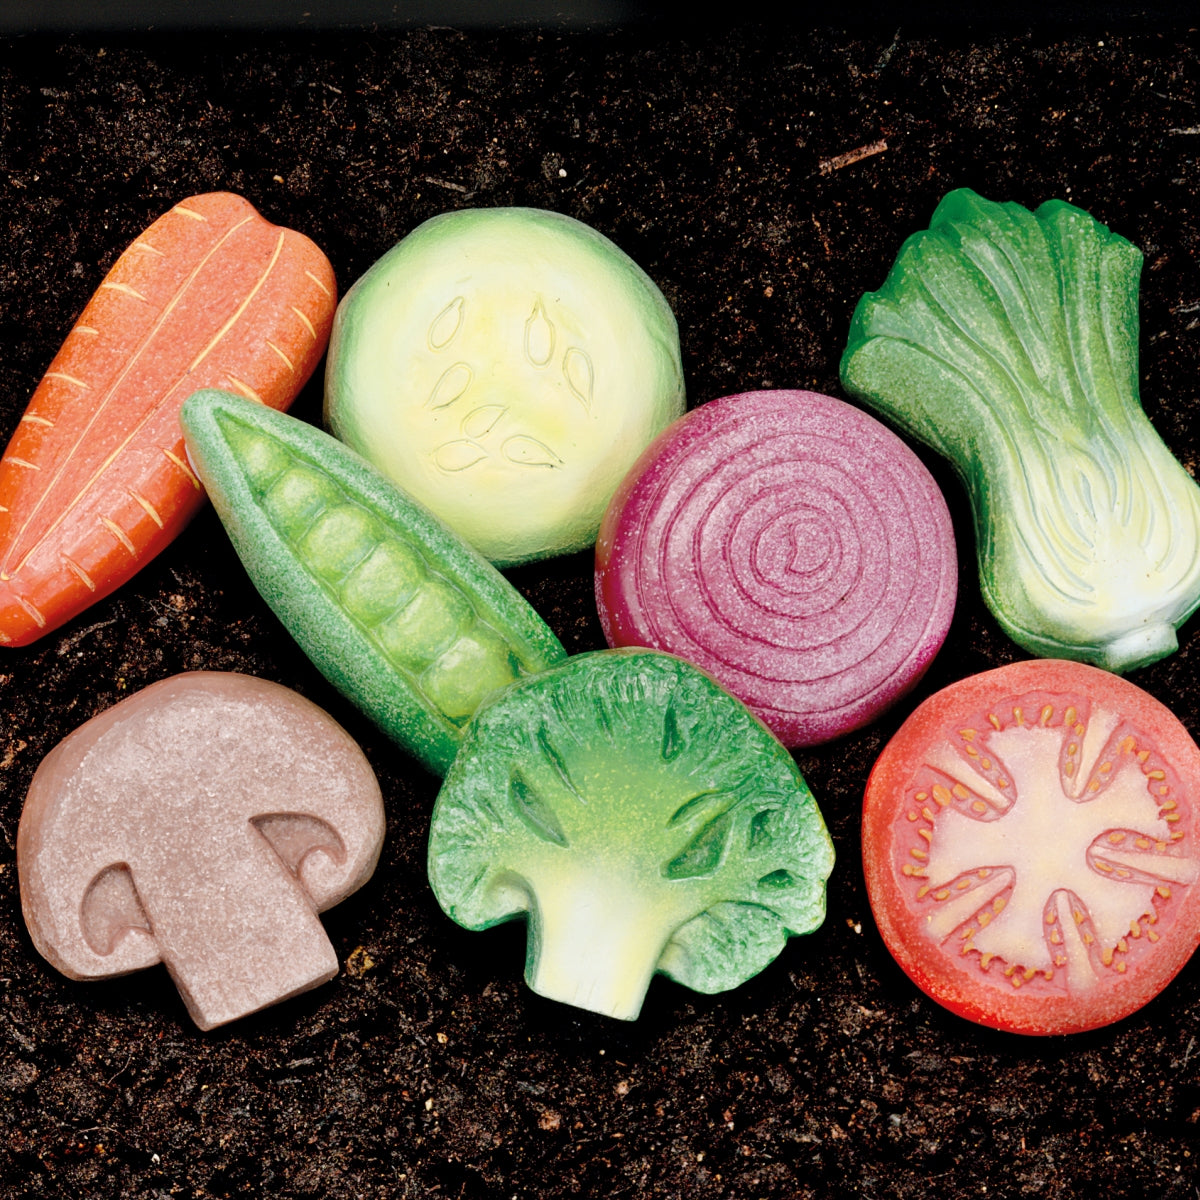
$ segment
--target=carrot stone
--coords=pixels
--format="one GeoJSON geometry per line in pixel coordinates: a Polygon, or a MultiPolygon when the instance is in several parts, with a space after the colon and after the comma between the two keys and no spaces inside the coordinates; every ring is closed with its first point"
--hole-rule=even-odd
{"type": "Polygon", "coordinates": [[[126,581],[175,537],[203,502],[203,489],[188,465],[178,413],[185,399],[200,387],[222,387],[277,409],[287,409],[316,367],[327,342],[337,297],[332,268],[322,251],[304,235],[267,222],[243,197],[213,192],[188,198],[159,218],[122,254],[87,305],[36,390],[0,463],[0,644],[22,646],[61,625],[126,581]]]}

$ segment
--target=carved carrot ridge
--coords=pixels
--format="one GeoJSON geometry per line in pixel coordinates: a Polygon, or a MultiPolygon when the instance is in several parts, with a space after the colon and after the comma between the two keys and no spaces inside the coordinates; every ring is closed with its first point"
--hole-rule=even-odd
{"type": "Polygon", "coordinates": [[[36,389],[0,463],[0,644],[22,646],[57,627],[118,587],[176,536],[203,501],[203,488],[188,466],[178,414],[185,399],[198,388],[221,387],[277,409],[286,409],[315,369],[327,342],[337,297],[332,268],[322,251],[304,235],[267,222],[245,199],[230,193],[190,196],[157,220],[126,249],[94,294],[36,389]]]}

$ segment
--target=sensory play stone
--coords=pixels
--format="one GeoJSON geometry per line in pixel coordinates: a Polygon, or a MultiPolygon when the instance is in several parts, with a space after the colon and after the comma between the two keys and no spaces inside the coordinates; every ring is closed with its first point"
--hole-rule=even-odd
{"type": "Polygon", "coordinates": [[[385,833],[382,803],[375,775],[355,743],[323,710],[277,684],[238,674],[198,672],[171,677],[145,689],[77,728],[45,757],[30,786],[18,830],[17,857],[24,917],[36,948],[60,971],[78,981],[122,975],[164,962],[197,1025],[210,1029],[324,983],[337,973],[337,957],[316,914],[340,902],[371,877],[385,833]]]}
{"type": "Polygon", "coordinates": [[[333,432],[500,566],[591,546],[605,506],[625,472],[652,437],[684,410],[684,392],[676,321],[656,284],[624,253],[594,229],[559,213],[527,208],[493,208],[447,213],[425,222],[380,259],[350,290],[337,310],[326,373],[326,418],[333,432]]]}
{"type": "Polygon", "coordinates": [[[552,999],[622,1019],[636,1019],[652,976],[658,971],[699,992],[714,993],[737,986],[768,966],[792,935],[816,929],[825,917],[825,882],[833,867],[833,847],[816,804],[790,755],[741,704],[689,663],[652,650],[620,650],[584,654],[500,693],[474,719],[436,802],[429,840],[429,876],[435,894],[448,915],[469,929],[481,930],[518,917],[528,921],[527,984],[552,999]]]}
{"type": "Polygon", "coordinates": [[[443,774],[456,753],[465,726],[483,699],[496,689],[562,660],[566,653],[546,624],[497,570],[453,532],[337,440],[306,423],[229,394],[210,389],[189,397],[182,414],[188,453],[253,583],[319,669],[349,698],[432,771],[443,774]]]}
{"type": "Polygon", "coordinates": [[[1200,942],[1200,751],[1183,725],[1150,694],[1112,674],[1070,660],[1022,661],[956,682],[919,705],[882,753],[868,780],[863,811],[863,862],[870,903],[885,943],[914,982],[945,1007],[981,1024],[1024,1034],[1059,1034],[1093,1029],[1128,1015],[1153,998],[1185,964],[1200,942]]]}
{"type": "Polygon", "coordinates": [[[1175,651],[1178,628],[1200,603],[1200,489],[1153,429],[1139,402],[1137,285],[1143,256],[1134,246],[1071,204],[1051,200],[1032,212],[1014,203],[995,204],[963,188],[944,197],[926,230],[907,239],[881,290],[861,297],[841,366],[843,385],[907,432],[950,458],[966,485],[974,512],[980,580],[985,601],[1010,637],[1033,654],[1081,660],[1122,673],[1175,651]]]}
{"type": "Polygon", "coordinates": [[[203,502],[203,491],[186,461],[177,413],[195,388],[218,385],[275,408],[288,408],[316,366],[326,346],[336,300],[333,272],[322,251],[304,235],[270,224],[241,196],[213,192],[179,202],[141,234],[119,258],[88,304],[37,388],[0,464],[0,645],[21,646],[56,628],[121,585],[175,537],[203,502]]]}
{"type": "Polygon", "coordinates": [[[874,418],[838,400],[810,392],[773,390],[723,397],[692,411],[656,439],[624,481],[605,516],[596,548],[596,598],[609,645],[644,645],[672,652],[702,667],[753,709],[788,746],[805,746],[828,740],[868,722],[918,681],[945,639],[956,599],[957,565],[951,520],[938,486],[912,451],[874,418]]]}

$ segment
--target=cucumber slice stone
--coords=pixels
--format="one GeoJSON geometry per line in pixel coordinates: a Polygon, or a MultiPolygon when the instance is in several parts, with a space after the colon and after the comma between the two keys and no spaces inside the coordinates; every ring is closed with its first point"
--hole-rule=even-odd
{"type": "Polygon", "coordinates": [[[591,227],[558,213],[526,207],[449,212],[425,222],[379,259],[347,293],[338,309],[327,362],[324,415],[333,432],[456,530],[498,566],[584,549],[593,543],[610,496],[644,447],[684,409],[684,389],[676,320],[658,287],[624,252],[591,227]]]}

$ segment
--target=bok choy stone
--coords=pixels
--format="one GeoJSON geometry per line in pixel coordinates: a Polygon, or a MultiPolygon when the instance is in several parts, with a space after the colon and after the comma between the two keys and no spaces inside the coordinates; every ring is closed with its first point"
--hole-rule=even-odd
{"type": "Polygon", "coordinates": [[[950,458],[969,492],[975,520],[982,595],[1010,638],[1037,655],[1082,660],[1120,673],[1154,661],[1177,649],[1176,630],[1200,604],[1200,490],[1153,429],[1139,402],[1137,346],[1140,251],[1083,211],[1062,201],[1048,201],[1032,212],[1014,203],[994,204],[963,188],[944,197],[927,229],[907,239],[881,290],[861,297],[840,369],[844,386],[905,431],[950,458]]]}

